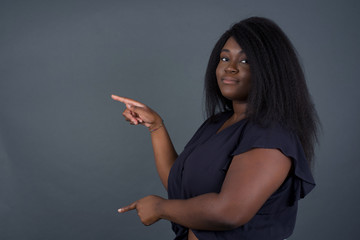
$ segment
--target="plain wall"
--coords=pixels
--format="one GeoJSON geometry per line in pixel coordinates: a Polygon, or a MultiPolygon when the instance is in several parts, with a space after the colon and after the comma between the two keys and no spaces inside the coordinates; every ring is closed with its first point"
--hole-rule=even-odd
{"type": "Polygon", "coordinates": [[[287,34],[299,52],[311,93],[323,125],[314,172],[317,186],[300,204],[297,224],[291,240],[316,239],[351,239],[360,235],[359,220],[359,158],[360,114],[358,90],[360,86],[358,61],[360,36],[358,29],[360,6],[359,1],[321,0],[287,1],[283,0],[223,1],[208,0],[188,1],[120,1],[100,0],[80,1],[76,0],[34,1],[0,0],[0,240],[78,239],[171,239],[173,235],[169,222],[162,220],[149,227],[142,226],[135,212],[118,215],[117,209],[149,194],[166,195],[155,170],[149,134],[146,128],[130,126],[122,117],[123,105],[109,99],[112,93],[138,99],[159,112],[163,118],[177,150],[180,151],[203,121],[203,78],[210,51],[221,34],[235,22],[251,16],[262,16],[275,20],[287,34]]]}

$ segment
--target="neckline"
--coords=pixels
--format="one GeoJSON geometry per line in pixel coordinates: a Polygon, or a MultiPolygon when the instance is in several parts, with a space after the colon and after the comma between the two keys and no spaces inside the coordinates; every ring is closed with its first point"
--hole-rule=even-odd
{"type": "Polygon", "coordinates": [[[226,131],[234,126],[238,125],[239,123],[244,121],[248,119],[246,117],[226,127],[220,131],[219,131],[228,119],[232,116],[233,112],[231,111],[227,112],[225,112],[223,113],[227,115],[220,121],[219,120],[219,124],[216,127],[215,135],[218,135],[225,131],[226,131]]]}

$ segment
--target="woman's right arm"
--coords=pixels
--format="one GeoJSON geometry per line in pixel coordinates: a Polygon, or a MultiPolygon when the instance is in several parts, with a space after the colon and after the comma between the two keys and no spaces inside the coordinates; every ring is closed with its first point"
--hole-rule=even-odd
{"type": "Polygon", "coordinates": [[[123,115],[127,121],[134,125],[138,125],[140,124],[145,126],[149,129],[151,136],[152,143],[154,154],[156,167],[161,180],[165,188],[167,189],[167,183],[170,170],[178,155],[177,154],[167,131],[160,116],[154,111],[152,109],[141,103],[131,99],[112,95],[112,99],[121,102],[125,104],[126,108],[123,113],[123,115]]]}

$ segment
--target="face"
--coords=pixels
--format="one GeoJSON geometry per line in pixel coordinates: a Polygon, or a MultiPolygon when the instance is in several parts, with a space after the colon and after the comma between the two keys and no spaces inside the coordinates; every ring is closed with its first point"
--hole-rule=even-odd
{"type": "Polygon", "coordinates": [[[225,44],[221,51],[218,65],[216,69],[216,74],[218,85],[223,96],[231,101],[246,102],[248,95],[250,91],[251,84],[251,80],[250,67],[247,61],[247,58],[245,54],[242,49],[233,37],[230,37],[225,44]]]}

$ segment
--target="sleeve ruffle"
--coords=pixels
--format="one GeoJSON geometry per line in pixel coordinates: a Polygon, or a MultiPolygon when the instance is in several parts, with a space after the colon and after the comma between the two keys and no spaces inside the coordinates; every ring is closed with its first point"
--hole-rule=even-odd
{"type": "Polygon", "coordinates": [[[299,139],[296,135],[280,126],[279,124],[275,124],[269,127],[264,128],[254,124],[248,123],[243,132],[243,134],[237,148],[232,153],[233,156],[240,154],[255,148],[265,148],[278,149],[286,156],[292,160],[292,171],[293,175],[291,199],[290,201],[293,203],[301,198],[304,198],[315,186],[315,182],[301,144],[299,139]]]}

